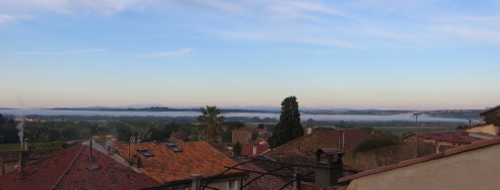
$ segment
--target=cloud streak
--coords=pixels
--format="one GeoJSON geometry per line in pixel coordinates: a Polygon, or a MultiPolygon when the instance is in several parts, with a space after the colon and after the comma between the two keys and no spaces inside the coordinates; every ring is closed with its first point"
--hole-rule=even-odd
{"type": "Polygon", "coordinates": [[[96,53],[103,52],[107,51],[107,49],[99,48],[92,48],[94,49],[89,49],[70,51],[54,52],[36,51],[24,52],[20,52],[17,54],[26,55],[66,55],[79,54],[96,53]]]}
{"type": "Polygon", "coordinates": [[[145,57],[166,57],[177,56],[181,56],[189,53],[193,51],[193,49],[191,48],[184,48],[178,51],[167,51],[163,52],[149,53],[140,55],[140,56],[145,57]]]}

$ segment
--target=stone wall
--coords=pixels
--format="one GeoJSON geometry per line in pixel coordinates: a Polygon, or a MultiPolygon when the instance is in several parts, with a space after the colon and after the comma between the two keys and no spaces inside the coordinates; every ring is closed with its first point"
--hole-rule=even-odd
{"type": "MultiPolygon", "coordinates": [[[[391,146],[368,151],[364,152],[357,153],[355,157],[355,162],[354,169],[359,170],[368,170],[383,166],[399,163],[401,161],[416,158],[416,147],[415,138],[406,138],[406,142],[391,146]]],[[[418,157],[432,154],[436,152],[436,144],[432,141],[420,139],[418,141],[418,157]]]]}

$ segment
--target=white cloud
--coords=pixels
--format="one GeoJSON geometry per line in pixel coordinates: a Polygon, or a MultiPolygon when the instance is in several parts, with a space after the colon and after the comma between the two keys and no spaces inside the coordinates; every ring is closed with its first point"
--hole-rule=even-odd
{"type": "Polygon", "coordinates": [[[193,49],[191,48],[184,48],[178,51],[171,51],[161,52],[153,53],[143,54],[140,56],[149,57],[159,57],[176,56],[180,56],[184,55],[193,51],[193,49]]]}
{"type": "Polygon", "coordinates": [[[37,12],[44,11],[64,13],[70,14],[75,13],[95,13],[108,15],[117,13],[124,10],[131,9],[141,9],[155,1],[156,0],[40,0],[20,1],[4,0],[0,0],[0,11],[15,12],[37,12]]]}
{"type": "Polygon", "coordinates": [[[19,20],[23,20],[32,19],[33,17],[28,15],[20,14],[0,14],[0,24],[3,23],[19,20]]]}
{"type": "Polygon", "coordinates": [[[107,49],[99,48],[90,48],[92,49],[87,49],[71,51],[52,52],[36,51],[24,52],[20,52],[17,54],[28,55],[65,55],[76,54],[95,53],[107,51],[107,49]]]}

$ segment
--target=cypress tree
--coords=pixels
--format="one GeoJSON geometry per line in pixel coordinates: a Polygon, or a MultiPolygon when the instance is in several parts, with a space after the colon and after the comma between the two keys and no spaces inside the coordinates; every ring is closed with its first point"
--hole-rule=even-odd
{"type": "Polygon", "coordinates": [[[271,149],[286,143],[294,139],[304,135],[304,130],[302,127],[300,120],[300,114],[298,108],[298,104],[297,100],[295,96],[291,96],[284,99],[281,104],[281,113],[279,122],[274,129],[272,137],[270,137],[269,142],[271,149]]]}

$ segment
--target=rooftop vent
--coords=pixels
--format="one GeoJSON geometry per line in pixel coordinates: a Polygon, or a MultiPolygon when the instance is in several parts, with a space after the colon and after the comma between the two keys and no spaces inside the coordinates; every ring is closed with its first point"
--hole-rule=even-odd
{"type": "Polygon", "coordinates": [[[141,148],[143,149],[137,149],[137,152],[146,157],[151,157],[155,156],[154,154],[147,149],[145,148],[141,148]]]}
{"type": "Polygon", "coordinates": [[[177,146],[177,145],[173,143],[169,143],[168,145],[167,143],[167,147],[168,147],[174,151],[175,152],[183,152],[183,150],[178,147],[177,146]]]}
{"type": "Polygon", "coordinates": [[[95,171],[100,169],[101,167],[98,165],[92,165],[86,168],[88,169],[86,170],[91,171],[95,171]]]}

